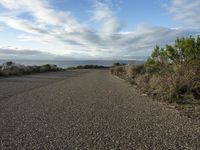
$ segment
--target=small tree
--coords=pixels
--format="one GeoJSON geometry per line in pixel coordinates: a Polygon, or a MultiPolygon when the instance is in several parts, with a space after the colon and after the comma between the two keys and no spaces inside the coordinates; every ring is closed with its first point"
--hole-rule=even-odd
{"type": "Polygon", "coordinates": [[[174,46],[168,45],[163,49],[158,46],[155,47],[150,57],[145,64],[145,66],[147,69],[154,70],[165,68],[166,65],[172,65],[179,66],[183,64],[190,64],[194,62],[196,63],[200,61],[200,38],[199,36],[196,38],[191,37],[187,38],[177,38],[177,39],[174,46]]]}
{"type": "Polygon", "coordinates": [[[189,91],[195,91],[196,95],[200,96],[200,42],[200,38],[199,36],[196,38],[191,37],[185,38],[177,38],[177,39],[174,46],[168,45],[167,44],[165,48],[161,48],[158,46],[155,47],[151,55],[145,64],[145,69],[149,72],[154,74],[158,74],[160,76],[164,79],[163,81],[168,78],[169,85],[172,86],[174,92],[173,97],[179,99],[183,94],[188,92],[189,91]]]}

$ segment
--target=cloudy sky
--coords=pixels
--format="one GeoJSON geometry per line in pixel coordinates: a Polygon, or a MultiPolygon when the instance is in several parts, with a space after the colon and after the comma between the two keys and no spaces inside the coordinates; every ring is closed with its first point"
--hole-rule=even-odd
{"type": "Polygon", "coordinates": [[[200,0],[0,0],[0,59],[69,59],[71,58],[82,59],[144,59],[148,57],[155,45],[159,45],[172,44],[176,37],[193,36],[200,34],[200,0]]]}

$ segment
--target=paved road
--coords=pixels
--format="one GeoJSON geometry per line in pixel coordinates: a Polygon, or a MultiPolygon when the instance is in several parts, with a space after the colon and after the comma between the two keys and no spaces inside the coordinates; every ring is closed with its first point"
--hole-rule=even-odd
{"type": "Polygon", "coordinates": [[[125,82],[109,74],[108,70],[80,70],[78,71],[39,74],[20,77],[15,77],[0,79],[0,149],[55,149],[110,149],[117,149],[156,150],[163,150],[167,149],[182,150],[186,149],[193,150],[200,150],[200,122],[179,115],[177,111],[168,109],[167,107],[146,97],[140,96],[135,89],[125,82]]]}

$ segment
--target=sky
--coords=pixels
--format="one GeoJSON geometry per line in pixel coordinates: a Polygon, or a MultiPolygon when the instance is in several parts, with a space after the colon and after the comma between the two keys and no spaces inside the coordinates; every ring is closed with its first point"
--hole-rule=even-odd
{"type": "Polygon", "coordinates": [[[165,46],[167,44],[173,44],[177,37],[195,36],[200,35],[200,0],[0,0],[0,59],[42,59],[46,60],[50,59],[59,60],[75,59],[102,60],[112,60],[133,59],[144,60],[150,55],[155,45],[165,46]]]}

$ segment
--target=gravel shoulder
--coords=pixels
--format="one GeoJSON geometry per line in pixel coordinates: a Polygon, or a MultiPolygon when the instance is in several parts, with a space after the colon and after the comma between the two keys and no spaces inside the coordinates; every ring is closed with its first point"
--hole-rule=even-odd
{"type": "Polygon", "coordinates": [[[179,114],[176,110],[169,109],[163,105],[146,97],[141,96],[135,89],[125,82],[109,74],[109,70],[81,70],[77,71],[71,71],[56,73],[37,74],[28,76],[5,78],[0,79],[0,149],[93,149],[135,149],[139,150],[148,149],[155,149],[159,150],[163,149],[185,150],[183,149],[196,150],[200,150],[200,128],[199,121],[190,119],[179,114]]]}

